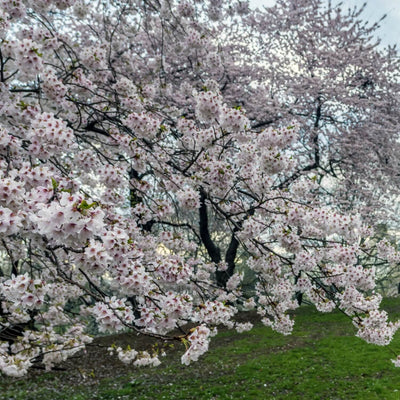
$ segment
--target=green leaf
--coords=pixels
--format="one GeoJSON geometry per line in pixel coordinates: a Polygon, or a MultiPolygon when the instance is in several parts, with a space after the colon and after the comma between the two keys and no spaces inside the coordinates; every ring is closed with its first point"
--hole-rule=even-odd
{"type": "Polygon", "coordinates": [[[81,200],[83,201],[77,206],[78,210],[83,211],[85,211],[89,209],[97,206],[97,204],[98,203],[94,202],[90,204],[86,202],[88,201],[85,200],[81,200]]]}
{"type": "Polygon", "coordinates": [[[39,53],[39,50],[36,48],[31,48],[31,52],[32,51],[40,57],[44,56],[43,55],[43,53],[39,53]]]}
{"type": "Polygon", "coordinates": [[[18,107],[23,111],[27,109],[28,105],[27,103],[26,103],[22,100],[21,99],[19,103],[17,103],[17,107],[18,107]]]}
{"type": "Polygon", "coordinates": [[[59,183],[52,177],[51,179],[53,191],[56,191],[59,185],[59,183]]]}

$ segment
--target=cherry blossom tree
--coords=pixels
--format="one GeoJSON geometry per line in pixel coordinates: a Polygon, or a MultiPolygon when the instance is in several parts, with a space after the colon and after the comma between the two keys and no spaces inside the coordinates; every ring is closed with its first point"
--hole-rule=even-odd
{"type": "Polygon", "coordinates": [[[297,1],[277,0],[275,7],[270,7],[254,17],[253,29],[254,45],[251,50],[257,51],[257,60],[263,67],[263,77],[257,80],[259,90],[264,89],[270,99],[267,117],[263,108],[254,95],[251,106],[245,105],[247,109],[254,110],[257,121],[262,121],[262,115],[267,120],[285,119],[289,116],[295,117],[301,126],[301,146],[299,150],[303,155],[300,165],[293,178],[304,171],[315,171],[319,176],[326,191],[334,194],[336,198],[330,201],[348,208],[362,205],[363,216],[383,210],[382,204],[393,213],[393,199],[387,194],[399,192],[398,169],[399,149],[398,139],[399,113],[399,58],[395,47],[381,48],[377,35],[380,21],[372,24],[362,20],[363,8],[345,9],[345,2],[335,5],[329,2],[303,0],[297,1]]]}
{"type": "MultiPolygon", "coordinates": [[[[375,290],[375,261],[398,263],[400,256],[386,240],[375,244],[368,239],[372,234],[357,215],[345,215],[327,207],[320,199],[321,183],[304,163],[309,157],[301,150],[308,134],[313,138],[313,157],[320,151],[318,142],[331,133],[327,128],[315,142],[316,132],[305,124],[299,112],[294,112],[297,94],[283,88],[275,100],[286,113],[279,114],[270,91],[265,91],[264,73],[270,68],[256,46],[266,26],[267,12],[252,12],[246,2],[200,1],[101,1],[91,2],[68,0],[2,0],[0,19],[0,165],[0,247],[3,257],[0,271],[0,372],[12,376],[23,376],[34,363],[42,363],[48,369],[84,348],[93,339],[85,329],[89,321],[95,321],[100,332],[118,332],[125,329],[185,345],[181,363],[188,364],[206,352],[219,324],[241,331],[251,329],[251,324],[234,321],[238,310],[256,309],[263,323],[284,334],[290,334],[294,322],[290,312],[299,306],[295,296],[301,292],[323,313],[338,308],[351,318],[358,336],[371,343],[388,345],[400,322],[389,322],[387,313],[379,309],[381,297],[375,290]],[[242,274],[235,269],[240,248],[247,253],[247,265],[258,279],[252,297],[241,290],[242,274]]],[[[159,353],[137,349],[134,342],[129,349],[111,348],[123,362],[140,366],[160,364],[159,353]]],[[[374,104],[365,117],[365,123],[380,106],[374,104]]]]}

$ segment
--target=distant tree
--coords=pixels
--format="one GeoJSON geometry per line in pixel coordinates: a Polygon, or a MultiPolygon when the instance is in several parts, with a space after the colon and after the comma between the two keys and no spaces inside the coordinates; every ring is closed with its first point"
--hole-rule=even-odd
{"type": "Polygon", "coordinates": [[[323,178],[321,185],[336,196],[330,202],[349,208],[356,206],[367,217],[383,211],[382,204],[385,204],[385,211],[393,211],[393,198],[388,201],[390,193],[398,193],[399,183],[399,72],[399,57],[395,47],[382,48],[377,37],[379,23],[371,24],[361,19],[365,5],[361,8],[345,9],[345,2],[335,5],[318,0],[277,0],[276,5],[247,18],[251,20],[252,60],[259,66],[260,71],[253,87],[265,96],[253,95],[245,105],[249,116],[254,119],[254,128],[265,122],[295,118],[300,125],[300,144],[298,151],[302,156],[297,172],[290,180],[305,172],[313,171],[323,178]],[[260,97],[270,100],[258,101],[260,97]]]}
{"type": "MultiPolygon", "coordinates": [[[[0,246],[5,259],[0,268],[0,372],[21,377],[34,362],[42,362],[48,369],[75,353],[91,340],[84,326],[94,319],[100,331],[115,332],[126,329],[187,345],[181,361],[188,365],[206,351],[219,323],[241,331],[252,328],[250,323],[235,323],[236,310],[256,308],[264,324],[289,335],[294,323],[288,311],[298,307],[295,295],[304,294],[320,311],[343,310],[358,328],[357,335],[372,343],[387,345],[400,324],[388,322],[386,313],[379,310],[381,296],[374,292],[374,267],[360,262],[371,257],[396,263],[399,255],[387,242],[378,243],[376,253],[367,240],[371,233],[356,215],[343,215],[323,205],[319,172],[335,175],[361,165],[360,152],[347,167],[342,154],[348,155],[354,130],[344,131],[339,100],[349,107],[349,117],[360,114],[358,130],[387,99],[372,103],[380,86],[377,75],[366,75],[375,82],[373,88],[361,89],[362,79],[347,94],[340,89],[332,105],[311,84],[295,87],[297,76],[292,74],[293,87],[274,92],[275,78],[285,82],[286,69],[296,72],[295,57],[282,68],[261,54],[277,26],[272,18],[267,32],[269,13],[280,13],[285,40],[308,27],[292,8],[294,2],[279,2],[279,8],[253,13],[246,2],[200,1],[19,1],[2,0],[0,56],[0,246]],[[241,289],[242,275],[236,271],[238,251],[246,251],[246,263],[256,278],[255,296],[245,296],[241,289]],[[349,100],[354,90],[356,99],[371,90],[370,112],[358,110],[349,100]],[[342,129],[324,128],[330,118],[342,129]]],[[[139,365],[158,365],[158,355],[135,349],[114,349],[122,361],[139,365]]],[[[281,47],[265,48],[274,57],[287,52],[284,39],[281,47]]],[[[311,1],[302,3],[320,25],[318,8],[310,9],[311,1]]],[[[357,34],[361,39],[364,32],[353,18],[357,34]]],[[[389,151],[392,139],[383,125],[389,151]]],[[[380,55],[372,45],[369,54],[380,55]]],[[[334,83],[327,84],[333,97],[334,83]]]]}

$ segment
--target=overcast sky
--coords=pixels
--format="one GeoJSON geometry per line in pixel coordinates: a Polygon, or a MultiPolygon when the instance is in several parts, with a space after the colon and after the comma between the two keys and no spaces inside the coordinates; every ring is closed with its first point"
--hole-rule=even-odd
{"type": "MultiPolygon", "coordinates": [[[[386,19],[381,22],[381,27],[378,32],[378,36],[382,39],[382,43],[386,45],[389,44],[395,44],[400,45],[400,0],[343,0],[342,9],[355,6],[356,5],[360,6],[366,2],[367,6],[364,15],[364,19],[374,23],[381,18],[384,14],[387,14],[386,19]]],[[[250,0],[250,4],[254,7],[266,6],[270,6],[274,4],[275,0],[250,0]]],[[[333,1],[333,3],[337,3],[339,1],[333,1]]]]}

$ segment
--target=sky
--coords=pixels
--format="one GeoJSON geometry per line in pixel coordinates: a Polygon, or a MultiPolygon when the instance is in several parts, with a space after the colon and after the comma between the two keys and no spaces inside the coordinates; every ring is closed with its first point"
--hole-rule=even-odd
{"type": "MultiPolygon", "coordinates": [[[[387,16],[381,23],[381,27],[378,31],[378,35],[382,40],[382,45],[395,44],[400,45],[400,0],[342,0],[343,5],[342,6],[343,9],[355,6],[356,5],[360,7],[363,3],[367,3],[363,19],[373,22],[378,21],[385,13],[387,16]]],[[[251,7],[270,6],[274,4],[276,0],[250,0],[251,7]]],[[[335,4],[339,1],[331,1],[335,4]]]]}

